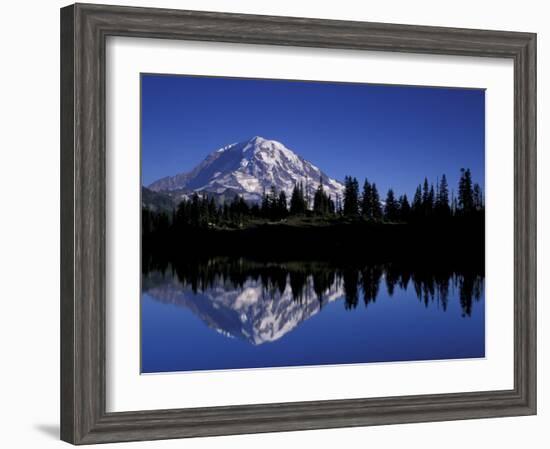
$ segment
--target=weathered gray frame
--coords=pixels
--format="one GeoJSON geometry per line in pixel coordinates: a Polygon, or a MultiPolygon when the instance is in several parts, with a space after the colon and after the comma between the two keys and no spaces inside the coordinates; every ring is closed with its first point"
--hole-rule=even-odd
{"type": "Polygon", "coordinates": [[[536,35],[531,33],[474,30],[311,19],[78,4],[61,9],[61,439],[77,444],[218,435],[492,417],[536,414],[536,35]],[[514,386],[512,390],[365,399],[339,400],[111,413],[106,412],[105,365],[105,44],[107,36],[122,36],[261,44],[510,58],[514,60],[515,144],[514,205],[515,258],[514,263],[514,386]]]}

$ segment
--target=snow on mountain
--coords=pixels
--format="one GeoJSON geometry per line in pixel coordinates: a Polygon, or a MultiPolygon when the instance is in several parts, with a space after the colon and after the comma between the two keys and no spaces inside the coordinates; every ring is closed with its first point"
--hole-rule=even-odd
{"type": "Polygon", "coordinates": [[[191,171],[160,179],[147,186],[151,190],[157,192],[171,192],[176,191],[204,193],[232,197],[236,194],[241,195],[246,200],[252,202],[260,201],[264,191],[268,193],[273,185],[279,193],[282,189],[289,199],[295,184],[302,183],[311,200],[322,179],[325,192],[336,201],[343,198],[344,186],[339,182],[330,178],[317,167],[286,147],[282,143],[257,136],[249,140],[228,145],[213,152],[191,171]]]}
{"type": "MultiPolygon", "coordinates": [[[[248,279],[241,288],[231,288],[227,285],[194,292],[191,286],[184,285],[175,279],[147,289],[146,293],[159,302],[183,306],[189,309],[213,330],[228,337],[243,339],[255,345],[276,341],[316,314],[321,311],[321,303],[313,287],[313,280],[310,275],[307,282],[303,301],[297,301],[293,296],[289,281],[283,292],[267,293],[259,281],[248,279]]],[[[323,294],[323,305],[344,297],[343,281],[338,278],[323,294]]]]}

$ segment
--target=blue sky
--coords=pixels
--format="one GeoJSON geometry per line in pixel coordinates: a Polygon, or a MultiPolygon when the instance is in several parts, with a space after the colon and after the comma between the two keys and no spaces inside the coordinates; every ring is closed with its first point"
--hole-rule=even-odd
{"type": "Polygon", "coordinates": [[[262,80],[142,74],[142,182],[145,186],[162,177],[191,170],[211,152],[227,144],[248,139],[256,135],[279,141],[319,167],[331,177],[341,180],[347,175],[356,176],[361,184],[366,176],[377,184],[382,197],[390,186],[398,193],[411,194],[424,177],[434,181],[445,172],[451,188],[456,189],[461,167],[471,168],[475,182],[484,186],[485,110],[485,92],[481,89],[467,89],[272,80],[262,80]]]}

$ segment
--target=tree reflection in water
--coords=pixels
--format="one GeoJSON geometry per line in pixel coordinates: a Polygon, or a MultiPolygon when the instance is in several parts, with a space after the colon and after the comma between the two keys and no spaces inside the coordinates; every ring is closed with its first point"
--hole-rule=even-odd
{"type": "Polygon", "coordinates": [[[294,302],[306,304],[313,300],[318,301],[321,309],[331,292],[341,290],[344,298],[344,307],[348,310],[354,310],[359,306],[361,296],[365,307],[375,302],[384,283],[389,298],[393,296],[396,289],[407,290],[411,285],[417,297],[426,307],[434,303],[446,311],[451,291],[458,296],[463,317],[471,317],[473,304],[482,297],[484,285],[484,274],[482,269],[446,266],[446,264],[423,264],[414,266],[403,263],[383,263],[379,264],[354,262],[344,264],[325,261],[307,261],[261,262],[238,258],[220,257],[175,263],[164,260],[158,261],[150,258],[143,261],[143,291],[159,285],[168,278],[175,278],[185,288],[190,288],[194,294],[214,289],[231,290],[243,290],[249,281],[262,286],[262,297],[274,299],[282,296],[288,289],[294,302]]]}

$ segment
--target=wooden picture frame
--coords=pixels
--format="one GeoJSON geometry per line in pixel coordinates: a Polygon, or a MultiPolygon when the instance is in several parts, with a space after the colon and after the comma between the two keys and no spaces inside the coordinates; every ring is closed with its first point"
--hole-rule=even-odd
{"type": "Polygon", "coordinates": [[[531,33],[475,30],[341,21],[79,4],[61,9],[61,439],[74,444],[80,444],[359,426],[509,416],[536,414],[536,35],[531,33]],[[120,36],[381,51],[510,58],[514,65],[514,388],[509,390],[362,399],[338,400],[106,413],[105,327],[106,317],[106,262],[105,49],[107,36],[120,36]]]}

